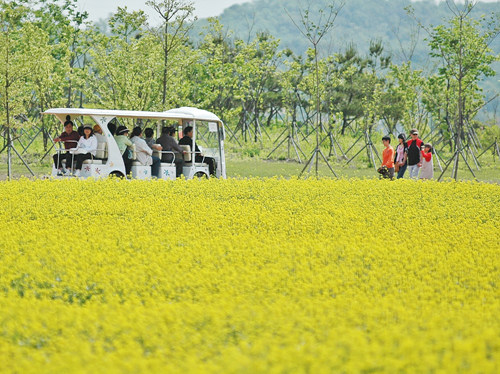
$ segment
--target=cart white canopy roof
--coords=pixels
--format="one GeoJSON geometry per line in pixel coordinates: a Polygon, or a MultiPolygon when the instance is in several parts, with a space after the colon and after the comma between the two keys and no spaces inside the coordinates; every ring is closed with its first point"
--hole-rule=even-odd
{"type": "Polygon", "coordinates": [[[134,111],[120,110],[93,109],[75,108],[59,108],[49,109],[41,114],[52,115],[89,116],[99,116],[108,117],[131,118],[150,119],[161,120],[178,120],[182,119],[191,120],[205,121],[222,122],[216,115],[208,111],[190,107],[182,107],[180,108],[172,109],[165,112],[134,111]]]}

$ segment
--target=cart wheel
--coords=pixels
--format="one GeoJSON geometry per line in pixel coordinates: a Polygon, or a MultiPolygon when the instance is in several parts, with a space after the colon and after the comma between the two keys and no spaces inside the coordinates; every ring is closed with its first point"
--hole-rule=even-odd
{"type": "Polygon", "coordinates": [[[208,175],[205,173],[200,171],[200,172],[195,173],[194,176],[195,178],[202,179],[209,179],[208,175]]]}
{"type": "Polygon", "coordinates": [[[121,172],[117,171],[114,171],[109,174],[109,177],[114,178],[124,178],[124,176],[121,172]]]}

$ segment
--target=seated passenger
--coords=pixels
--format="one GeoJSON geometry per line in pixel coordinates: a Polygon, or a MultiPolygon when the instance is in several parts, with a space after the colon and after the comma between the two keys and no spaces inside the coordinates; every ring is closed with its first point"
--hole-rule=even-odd
{"type": "MultiPolygon", "coordinates": [[[[200,163],[204,163],[208,164],[209,168],[210,175],[215,175],[216,167],[216,162],[214,158],[210,157],[204,157],[196,143],[195,144],[195,151],[196,153],[195,158],[195,162],[200,163]]],[[[193,142],[193,127],[187,126],[183,131],[184,137],[179,141],[179,145],[189,145],[191,149],[193,142]]]]}
{"type": "Polygon", "coordinates": [[[145,139],[144,139],[146,143],[149,147],[153,149],[154,148],[153,145],[156,144],[154,138],[153,139],[154,133],[153,129],[150,128],[146,128],[144,131],[145,139]]]}
{"type": "MultiPolygon", "coordinates": [[[[159,175],[161,160],[157,157],[152,155],[153,153],[152,149],[147,145],[144,139],[142,139],[142,131],[140,127],[135,127],[132,132],[131,139],[130,139],[135,146],[136,147],[137,159],[138,162],[145,166],[151,166],[151,172],[154,177],[158,178],[161,176],[159,175]]],[[[154,149],[161,150],[161,146],[157,145],[154,145],[154,149]]]]}
{"type": "Polygon", "coordinates": [[[162,154],[162,162],[169,163],[174,162],[176,167],[176,176],[177,178],[181,176],[183,172],[183,168],[184,162],[183,155],[184,151],[177,143],[174,137],[175,131],[176,131],[174,127],[163,127],[162,130],[161,135],[156,142],[161,145],[163,151],[167,151],[174,152],[174,154],[162,154]]]}
{"type": "Polygon", "coordinates": [[[132,150],[133,144],[128,137],[129,130],[124,126],[119,126],[114,137],[125,165],[126,175],[129,175],[131,171],[132,161],[133,161],[132,154],[132,150]]]}
{"type": "Polygon", "coordinates": [[[104,151],[105,149],[106,139],[100,126],[96,124],[93,128],[94,136],[96,137],[98,144],[98,150],[102,151],[102,156],[98,156],[105,158],[104,151]]]}
{"type": "Polygon", "coordinates": [[[53,142],[64,142],[64,147],[66,151],[63,155],[61,152],[53,156],[54,164],[58,171],[58,175],[62,175],[63,173],[66,175],[70,175],[70,169],[74,166],[72,165],[73,155],[69,151],[70,149],[78,147],[77,146],[80,136],[73,128],[73,123],[69,115],[68,115],[64,124],[64,132],[60,136],[55,138],[53,142]],[[66,160],[66,169],[63,169],[62,162],[64,160],[66,160]]]}
{"type": "Polygon", "coordinates": [[[84,161],[90,159],[96,155],[97,147],[98,144],[97,139],[93,134],[92,126],[87,124],[83,126],[83,130],[84,134],[80,139],[77,146],[77,149],[74,151],[75,155],[76,164],[75,169],[75,176],[78,177],[80,176],[80,172],[84,161]]]}

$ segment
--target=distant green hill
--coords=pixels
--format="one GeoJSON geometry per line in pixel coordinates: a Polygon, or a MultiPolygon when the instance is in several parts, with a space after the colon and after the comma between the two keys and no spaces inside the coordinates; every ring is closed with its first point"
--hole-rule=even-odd
{"type": "MultiPolygon", "coordinates": [[[[450,11],[444,2],[437,4],[432,0],[413,2],[406,0],[346,0],[346,4],[340,12],[334,29],[322,44],[323,52],[330,53],[346,47],[348,43],[353,42],[362,50],[366,50],[371,39],[378,38],[383,41],[388,51],[392,52],[397,61],[403,59],[397,35],[406,47],[410,44],[410,40],[415,31],[415,23],[407,14],[404,8],[410,5],[414,8],[417,18],[427,25],[436,25],[441,24],[443,19],[451,15],[450,11]]],[[[290,48],[297,53],[302,53],[307,49],[308,45],[303,36],[299,33],[288,15],[298,20],[300,11],[306,8],[308,2],[303,0],[255,0],[241,5],[234,5],[226,9],[219,18],[222,24],[234,32],[237,37],[245,39],[261,31],[266,31],[280,39],[283,48],[290,48]]],[[[477,16],[494,12],[500,12],[500,2],[494,3],[480,3],[476,7],[473,14],[477,16]]],[[[425,63],[428,50],[424,41],[425,33],[421,32],[415,56],[416,61],[425,63]]],[[[310,8],[313,13],[330,2],[326,0],[309,1],[310,8]]],[[[197,31],[207,24],[207,19],[201,19],[197,25],[197,31]]],[[[500,53],[500,38],[495,41],[495,47],[500,53]]]]}
{"type": "MultiPolygon", "coordinates": [[[[429,49],[425,40],[426,35],[424,31],[418,29],[414,20],[408,16],[405,7],[410,5],[414,8],[416,17],[426,25],[437,25],[443,23],[443,19],[451,17],[451,12],[444,2],[437,4],[432,0],[413,2],[406,0],[346,0],[346,4],[339,14],[335,27],[320,45],[322,55],[334,53],[345,48],[351,42],[356,44],[361,53],[366,53],[371,39],[379,39],[383,41],[386,52],[391,54],[394,62],[399,63],[405,60],[414,38],[418,40],[412,58],[416,67],[433,69],[428,57],[429,49]]],[[[302,54],[308,47],[307,41],[298,31],[288,15],[298,21],[300,11],[309,5],[312,14],[329,2],[325,0],[255,0],[241,5],[234,5],[225,10],[219,19],[226,28],[234,32],[235,36],[244,40],[251,38],[258,32],[265,31],[280,39],[282,48],[291,48],[295,53],[302,54]]],[[[474,10],[473,15],[478,17],[482,15],[500,11],[500,2],[492,3],[479,2],[474,10]]],[[[500,91],[499,75],[483,83],[484,88],[492,95],[500,91]]],[[[192,35],[194,40],[208,23],[207,19],[201,19],[197,23],[192,35]]],[[[492,46],[496,53],[500,53],[500,36],[492,46]]],[[[496,63],[495,68],[500,71],[500,64],[496,63]]]]}

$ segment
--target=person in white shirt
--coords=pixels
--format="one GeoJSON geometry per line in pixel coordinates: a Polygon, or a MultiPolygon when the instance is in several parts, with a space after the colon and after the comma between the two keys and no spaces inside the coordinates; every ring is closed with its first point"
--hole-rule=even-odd
{"type": "Polygon", "coordinates": [[[75,169],[75,176],[80,176],[80,172],[84,161],[90,159],[96,155],[97,148],[98,144],[97,138],[93,134],[92,126],[87,124],[88,125],[84,125],[84,135],[80,139],[77,146],[76,150],[74,150],[76,164],[75,169]]]}
{"type": "MultiPolygon", "coordinates": [[[[135,127],[132,132],[130,139],[135,146],[137,157],[137,161],[146,166],[151,166],[152,170],[151,171],[153,177],[159,178],[160,167],[161,161],[157,156],[153,156],[153,150],[147,145],[145,140],[142,137],[142,131],[140,127],[135,127]]],[[[162,147],[159,145],[154,145],[154,148],[161,151],[162,147]]]]}

